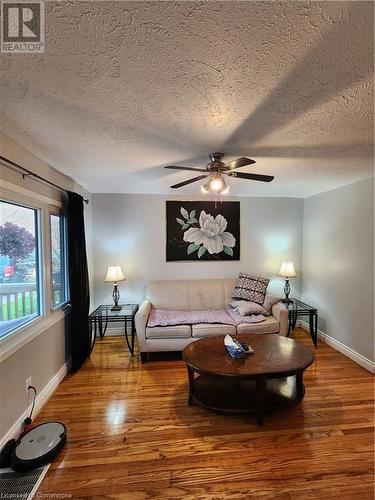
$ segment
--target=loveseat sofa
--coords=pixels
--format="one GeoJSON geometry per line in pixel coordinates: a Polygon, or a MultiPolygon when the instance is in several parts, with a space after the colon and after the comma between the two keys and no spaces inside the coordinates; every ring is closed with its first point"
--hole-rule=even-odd
{"type": "Polygon", "coordinates": [[[136,332],[142,360],[144,360],[147,352],[174,351],[180,351],[191,342],[200,338],[215,335],[250,333],[288,335],[288,310],[279,302],[272,307],[272,313],[264,322],[250,324],[244,323],[238,325],[212,324],[202,324],[167,326],[155,326],[151,328],[146,325],[152,308],[176,311],[190,311],[219,310],[226,309],[231,302],[236,279],[210,279],[208,280],[173,280],[151,281],[147,284],[147,297],[140,307],[135,317],[136,332]]]}

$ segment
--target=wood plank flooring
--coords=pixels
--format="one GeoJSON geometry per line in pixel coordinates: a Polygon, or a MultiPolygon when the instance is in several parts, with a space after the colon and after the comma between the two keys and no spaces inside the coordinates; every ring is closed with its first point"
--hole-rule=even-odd
{"type": "MultiPolygon", "coordinates": [[[[123,337],[108,337],[97,342],[91,358],[78,373],[67,377],[40,413],[35,423],[51,420],[63,421],[68,427],[68,444],[52,465],[39,491],[39,495],[50,494],[70,495],[74,498],[175,499],[331,499],[374,499],[373,448],[373,375],[322,342],[315,351],[316,361],[305,373],[306,396],[300,405],[266,415],[264,427],[258,427],[253,416],[223,416],[187,404],[187,376],[183,360],[158,359],[142,365],[137,357],[129,357],[123,337]]],[[[305,331],[298,329],[294,332],[297,340],[313,346],[305,331]]]]}

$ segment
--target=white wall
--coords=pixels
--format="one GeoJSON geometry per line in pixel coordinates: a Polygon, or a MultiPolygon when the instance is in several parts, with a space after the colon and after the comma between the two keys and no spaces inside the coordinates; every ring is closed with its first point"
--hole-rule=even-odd
{"type": "Polygon", "coordinates": [[[29,402],[28,398],[25,393],[25,380],[31,376],[33,385],[37,388],[39,395],[50,381],[63,366],[66,361],[65,336],[65,320],[61,319],[50,328],[46,330],[14,354],[3,361],[0,365],[0,407],[1,411],[0,426],[0,440],[17,421],[27,407],[29,402]]]}
{"type": "MultiPolygon", "coordinates": [[[[275,293],[282,293],[283,281],[274,277],[279,269],[281,260],[290,259],[296,262],[297,273],[300,269],[301,256],[303,200],[291,198],[239,198],[241,214],[241,261],[203,262],[166,262],[165,257],[166,235],[166,199],[187,200],[183,197],[168,197],[155,195],[103,194],[93,194],[93,222],[95,286],[94,300],[96,305],[103,303],[111,303],[112,284],[104,284],[106,268],[112,263],[120,263],[123,267],[127,280],[119,285],[123,302],[141,302],[145,296],[145,283],[149,280],[160,279],[236,277],[240,271],[254,273],[273,278],[269,289],[275,293]]],[[[299,291],[299,279],[292,280],[295,296],[299,291]]],[[[208,199],[200,197],[191,199],[208,199]]],[[[225,198],[230,201],[235,198],[225,198]]]]}
{"type": "Polygon", "coordinates": [[[302,298],[319,308],[319,330],[370,360],[374,361],[374,179],[371,178],[305,199],[304,206],[303,252],[302,298]]]}

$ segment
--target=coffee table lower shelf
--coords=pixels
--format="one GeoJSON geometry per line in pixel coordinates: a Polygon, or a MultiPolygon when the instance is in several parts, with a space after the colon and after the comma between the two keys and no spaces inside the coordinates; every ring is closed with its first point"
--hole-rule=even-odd
{"type": "MultiPolygon", "coordinates": [[[[249,379],[240,379],[202,374],[194,378],[193,387],[190,387],[189,401],[189,405],[196,404],[203,407],[220,413],[229,414],[250,414],[259,412],[259,408],[257,408],[257,382],[255,378],[249,379]]],[[[298,404],[303,399],[305,391],[302,381],[297,382],[297,377],[294,375],[278,378],[269,378],[265,381],[264,394],[262,403],[262,413],[265,412],[288,407],[298,404]]]]}

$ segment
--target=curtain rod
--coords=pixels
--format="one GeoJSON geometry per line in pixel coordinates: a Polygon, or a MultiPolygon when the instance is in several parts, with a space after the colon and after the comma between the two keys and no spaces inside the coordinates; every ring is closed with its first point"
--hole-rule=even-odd
{"type": "MultiPolygon", "coordinates": [[[[1,155],[0,156],[0,160],[7,162],[10,165],[3,165],[14,170],[19,171],[21,170],[21,173],[24,179],[29,176],[36,180],[47,184],[56,189],[60,191],[67,192],[67,190],[48,180],[31,171],[9,159],[1,155]]],[[[89,202],[89,200],[84,198],[83,200],[87,205],[89,202]]]]}

